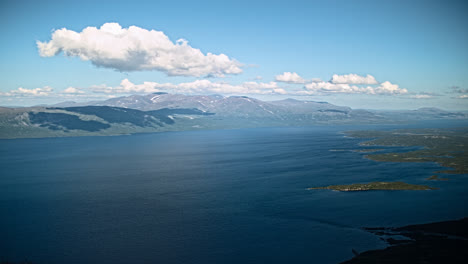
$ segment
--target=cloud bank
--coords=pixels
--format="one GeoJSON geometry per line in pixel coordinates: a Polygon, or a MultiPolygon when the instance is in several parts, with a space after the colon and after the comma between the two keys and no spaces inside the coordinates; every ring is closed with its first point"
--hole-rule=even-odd
{"type": "Polygon", "coordinates": [[[388,81],[380,83],[371,75],[361,76],[354,74],[340,75],[334,74],[332,78],[329,82],[319,81],[321,82],[312,82],[305,84],[302,94],[306,95],[339,93],[346,94],[370,94],[375,95],[380,94],[393,95],[404,94],[408,93],[407,89],[400,88],[397,84],[393,84],[388,81]]]}
{"type": "MultiPolygon", "coordinates": [[[[304,84],[302,88],[281,87],[278,82],[273,81],[269,82],[248,81],[238,84],[232,84],[225,82],[214,82],[208,79],[199,79],[191,82],[173,83],[161,83],[149,81],[138,84],[133,83],[128,79],[123,79],[119,85],[111,86],[104,84],[96,85],[86,88],[69,87],[58,92],[53,93],[53,89],[48,86],[42,88],[28,89],[21,88],[4,93],[0,93],[0,95],[11,97],[22,97],[27,96],[31,97],[44,96],[73,98],[73,96],[80,97],[84,97],[88,96],[92,97],[101,96],[105,97],[114,96],[121,94],[145,94],[157,92],[164,92],[186,94],[207,94],[242,95],[279,95],[302,96],[337,94],[355,94],[378,95],[404,95],[408,98],[415,99],[428,99],[437,95],[429,93],[408,93],[407,89],[401,88],[397,85],[387,81],[373,85],[369,85],[327,82],[323,81],[309,80],[304,84]]],[[[301,82],[305,79],[294,73],[286,73],[275,77],[284,81],[290,81],[301,82]]],[[[358,80],[361,76],[349,74],[352,78],[351,82],[358,80]]],[[[340,76],[335,75],[334,79],[340,79],[340,76]]],[[[369,80],[369,74],[365,79],[369,80]]],[[[462,96],[458,98],[466,98],[462,96]]]]}
{"type": "Polygon", "coordinates": [[[53,88],[49,86],[45,86],[41,88],[26,89],[21,87],[20,87],[14,90],[11,90],[7,92],[2,93],[0,92],[1,97],[2,96],[13,97],[20,97],[35,96],[33,97],[42,96],[48,96],[53,92],[53,88]]]}
{"type": "Polygon", "coordinates": [[[53,57],[63,52],[64,56],[78,57],[82,60],[89,61],[99,67],[109,68],[124,72],[150,70],[162,71],[171,76],[216,76],[221,77],[227,74],[238,74],[242,72],[242,64],[224,54],[217,55],[210,53],[204,54],[198,49],[191,47],[186,40],[180,39],[173,43],[162,31],[149,30],[134,26],[123,28],[117,23],[105,23],[100,28],[88,27],[81,32],[77,32],[63,28],[53,32],[50,41],[46,42],[36,41],[40,56],[45,57],[53,57]]]}
{"type": "Polygon", "coordinates": [[[105,85],[91,86],[90,90],[95,93],[123,93],[127,94],[134,93],[150,93],[164,91],[168,91],[177,93],[196,94],[206,94],[208,93],[223,94],[288,94],[285,90],[281,88],[274,82],[265,83],[259,82],[247,82],[237,85],[221,82],[213,82],[209,80],[197,80],[192,82],[188,82],[176,84],[170,83],[144,82],[141,84],[135,84],[127,79],[121,81],[120,85],[114,87],[105,85]]]}
{"type": "MultiPolygon", "coordinates": [[[[171,83],[144,82],[141,84],[135,84],[124,78],[118,86],[113,86],[101,85],[93,86],[89,89],[95,93],[150,93],[163,91],[176,93],[195,94],[208,94],[212,93],[221,94],[234,94],[238,95],[247,94],[266,94],[289,95],[306,95],[343,94],[359,94],[382,95],[402,95],[408,93],[407,89],[400,88],[397,84],[393,84],[388,81],[376,85],[368,86],[345,84],[338,84],[323,81],[317,82],[311,81],[305,84],[302,90],[286,90],[278,85],[278,82],[262,82],[250,81],[235,85],[224,82],[213,82],[206,79],[196,80],[192,82],[188,82],[176,84],[171,83]]],[[[286,77],[281,80],[294,80],[299,81],[294,74],[283,74],[278,76],[286,77]]]]}

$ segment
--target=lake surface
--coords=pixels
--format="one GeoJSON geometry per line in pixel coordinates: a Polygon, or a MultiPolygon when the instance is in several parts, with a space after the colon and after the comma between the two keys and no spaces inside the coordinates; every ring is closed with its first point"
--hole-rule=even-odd
{"type": "MultiPolygon", "coordinates": [[[[331,149],[358,149],[362,139],[344,137],[341,131],[352,130],[401,128],[405,126],[324,126],[301,128],[271,128],[157,133],[126,136],[0,140],[0,260],[21,261],[26,259],[34,263],[204,263],[337,263],[353,257],[352,249],[359,251],[386,247],[379,238],[359,228],[366,226],[399,226],[468,217],[467,175],[449,175],[450,181],[425,181],[440,166],[433,163],[399,163],[377,162],[363,158],[365,154],[331,149]],[[433,191],[377,191],[348,193],[325,190],[305,190],[309,187],[375,181],[394,181],[398,180],[441,188],[433,191]]],[[[412,126],[433,126],[440,123],[426,123],[412,126]]],[[[406,148],[387,148],[401,150],[406,148]]]]}

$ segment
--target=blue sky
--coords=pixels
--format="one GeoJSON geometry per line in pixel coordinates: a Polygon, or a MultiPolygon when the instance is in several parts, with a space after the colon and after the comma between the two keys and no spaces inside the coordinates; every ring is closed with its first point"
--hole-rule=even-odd
{"type": "Polygon", "coordinates": [[[2,83],[0,90],[0,105],[29,105],[67,101],[85,101],[145,92],[164,91],[173,93],[243,95],[269,100],[291,97],[304,100],[318,100],[359,108],[392,109],[414,109],[419,107],[434,106],[446,109],[468,110],[468,4],[464,1],[250,1],[102,1],[97,3],[90,1],[0,1],[0,30],[3,38],[0,43],[2,83]],[[165,46],[158,46],[159,37],[167,37],[171,42],[165,46]],[[97,34],[85,34],[83,30],[88,27],[96,27],[97,34]],[[77,33],[88,41],[75,41],[70,36],[77,33]],[[37,46],[37,41],[50,45],[41,49],[37,46]],[[109,46],[96,49],[96,43],[109,46]],[[157,37],[151,30],[163,32],[157,37]],[[182,38],[188,43],[175,43],[182,38]],[[113,40],[109,42],[107,37],[112,33],[113,40]],[[114,30],[119,24],[122,29],[114,30]]]}

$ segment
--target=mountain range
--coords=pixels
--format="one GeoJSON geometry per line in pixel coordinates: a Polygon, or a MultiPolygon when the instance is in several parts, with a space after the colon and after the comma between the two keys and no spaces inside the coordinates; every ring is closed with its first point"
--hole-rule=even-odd
{"type": "Polygon", "coordinates": [[[134,95],[84,103],[66,102],[48,106],[13,108],[0,107],[0,138],[103,135],[114,135],[151,132],[189,130],[279,126],[305,126],[323,124],[365,124],[407,122],[426,119],[460,119],[468,117],[465,113],[445,111],[437,108],[423,108],[416,110],[390,111],[354,109],[348,107],[334,105],[326,102],[306,101],[287,99],[275,101],[264,101],[245,96],[191,95],[160,93],[154,93],[145,95],[134,95]]]}

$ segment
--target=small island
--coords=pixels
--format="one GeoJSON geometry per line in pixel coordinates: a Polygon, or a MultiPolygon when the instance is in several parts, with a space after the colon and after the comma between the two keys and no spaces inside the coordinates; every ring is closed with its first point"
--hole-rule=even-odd
{"type": "Polygon", "coordinates": [[[403,182],[373,182],[369,183],[360,183],[345,185],[334,185],[323,187],[312,187],[307,190],[312,190],[325,189],[339,191],[347,192],[352,191],[359,191],[382,190],[430,190],[437,189],[432,187],[421,185],[410,184],[403,182]]]}

